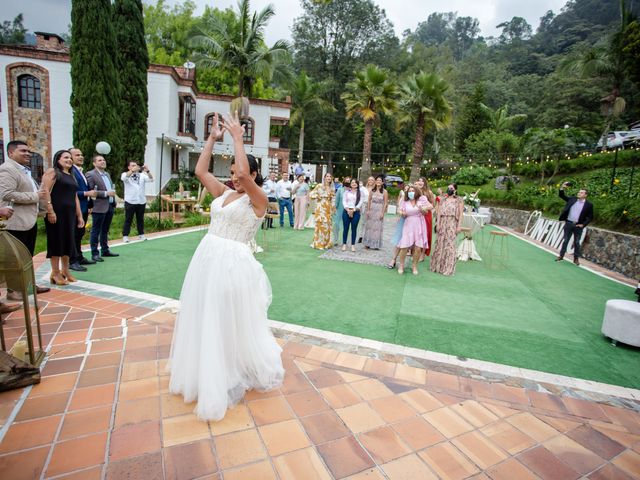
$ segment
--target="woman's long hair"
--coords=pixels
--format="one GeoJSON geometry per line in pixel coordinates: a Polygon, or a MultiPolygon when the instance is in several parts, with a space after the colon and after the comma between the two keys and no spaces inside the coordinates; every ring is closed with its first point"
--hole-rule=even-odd
{"type": "MultiPolygon", "coordinates": [[[[260,174],[258,162],[254,156],[248,153],[246,156],[249,164],[250,174],[256,172],[256,176],[254,180],[258,186],[262,186],[264,180],[261,174],[260,174]]],[[[232,162],[232,164],[235,164],[235,158],[232,162]]]]}
{"type": "MultiPolygon", "coordinates": [[[[376,182],[377,181],[379,177],[382,181],[382,183],[379,192],[382,193],[385,191],[385,186],[384,177],[381,175],[379,175],[375,177],[376,182]]],[[[378,191],[378,187],[375,183],[374,186],[372,190],[372,193],[378,191]]]]}
{"type": "MultiPolygon", "coordinates": [[[[53,167],[55,174],[56,181],[60,180],[61,177],[64,171],[59,164],[60,159],[64,153],[69,153],[71,156],[70,150],[59,150],[54,154],[53,159],[53,167]]],[[[72,166],[70,170],[71,177],[77,185],[77,181],[72,171],[72,166]]]]}
{"type": "Polygon", "coordinates": [[[423,194],[425,195],[427,199],[432,205],[435,204],[435,196],[431,189],[429,184],[426,178],[422,177],[419,178],[423,181],[424,186],[424,190],[423,194]]]}
{"type": "MultiPolygon", "coordinates": [[[[351,181],[350,183],[356,182],[357,187],[356,192],[357,190],[356,199],[356,206],[360,201],[361,195],[360,186],[360,182],[356,179],[351,179],[351,181]]],[[[351,185],[350,186],[351,188],[351,185]]]]}

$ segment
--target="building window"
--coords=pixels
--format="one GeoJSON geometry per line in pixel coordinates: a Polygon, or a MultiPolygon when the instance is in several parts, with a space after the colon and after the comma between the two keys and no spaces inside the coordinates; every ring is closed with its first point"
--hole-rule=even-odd
{"type": "Polygon", "coordinates": [[[178,148],[174,147],[171,150],[171,174],[175,174],[179,173],[180,161],[180,157],[178,148]]]}
{"type": "MultiPolygon", "coordinates": [[[[209,137],[213,123],[214,115],[216,114],[212,113],[211,113],[206,115],[205,120],[205,140],[209,137]]],[[[221,113],[218,113],[219,122],[224,124],[224,119],[221,113]]],[[[223,139],[224,137],[224,132],[223,134],[223,139]]]]}
{"type": "Polygon", "coordinates": [[[244,144],[254,144],[254,134],[255,124],[254,120],[250,118],[247,118],[242,120],[245,128],[245,132],[243,138],[244,144]]]}
{"type": "Polygon", "coordinates": [[[185,95],[180,97],[179,122],[179,133],[189,134],[195,136],[196,103],[194,99],[190,96],[185,95]]]}
{"type": "Polygon", "coordinates": [[[40,109],[41,107],[41,94],[40,81],[35,77],[31,75],[22,75],[18,77],[18,107],[40,109]]]}

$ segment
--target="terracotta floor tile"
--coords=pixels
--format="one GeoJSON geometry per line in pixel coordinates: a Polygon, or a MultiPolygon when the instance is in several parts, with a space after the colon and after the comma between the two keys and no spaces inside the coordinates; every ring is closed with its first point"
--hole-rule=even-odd
{"type": "Polygon", "coordinates": [[[103,406],[69,413],[64,417],[62,428],[59,436],[59,440],[66,440],[82,436],[89,434],[101,432],[109,430],[112,411],[112,405],[103,406]]]}
{"type": "Polygon", "coordinates": [[[251,390],[247,391],[244,397],[244,402],[248,402],[261,399],[269,398],[282,395],[282,392],[278,389],[274,389],[264,392],[260,392],[255,390],[251,390]]]}
{"type": "Polygon", "coordinates": [[[73,392],[72,398],[68,410],[70,411],[93,407],[108,404],[112,404],[114,400],[115,390],[115,384],[108,384],[106,385],[102,385],[78,389],[73,392]]]}
{"type": "Polygon", "coordinates": [[[477,402],[473,400],[468,400],[460,403],[452,405],[449,407],[469,423],[477,428],[485,426],[499,419],[497,416],[477,402]]]}
{"type": "Polygon", "coordinates": [[[486,402],[478,402],[482,405],[489,410],[495,415],[500,418],[505,418],[519,413],[519,411],[496,403],[486,402]]]}
{"type": "Polygon", "coordinates": [[[356,393],[365,400],[370,400],[378,398],[392,396],[393,392],[389,389],[378,379],[368,379],[351,383],[349,385],[356,393]]]}
{"type": "Polygon", "coordinates": [[[507,402],[525,405],[529,405],[529,399],[524,388],[517,387],[513,387],[499,383],[495,383],[493,386],[493,393],[492,391],[493,398],[507,402]]]}
{"type": "Polygon", "coordinates": [[[304,392],[285,396],[287,401],[297,416],[303,417],[331,409],[322,396],[315,390],[309,390],[304,392]]]}
{"type": "MultiPolygon", "coordinates": [[[[285,378],[283,384],[280,389],[283,394],[290,394],[299,393],[311,389],[312,385],[309,381],[304,374],[300,373],[291,374],[285,373],[285,378]]],[[[334,373],[336,372],[330,371],[334,373]]]]}
{"type": "Polygon", "coordinates": [[[70,343],[83,342],[87,339],[87,331],[83,330],[75,330],[77,331],[64,332],[60,332],[54,336],[53,345],[61,345],[70,343]]]}
{"type": "Polygon", "coordinates": [[[384,420],[366,403],[360,403],[355,405],[350,406],[336,410],[336,412],[351,431],[355,433],[359,433],[376,428],[385,424],[384,420]]]}
{"type": "Polygon", "coordinates": [[[399,396],[411,406],[419,413],[424,413],[441,407],[442,403],[423,389],[415,389],[400,394],[399,396]]]}
{"type": "Polygon", "coordinates": [[[413,450],[417,451],[445,440],[445,437],[435,428],[421,417],[415,417],[396,423],[392,426],[400,436],[413,450]]]}
{"type": "Polygon", "coordinates": [[[28,398],[24,403],[17,416],[15,421],[21,421],[44,417],[62,413],[65,411],[71,392],[66,392],[54,395],[50,395],[32,398],[28,398]]]}
{"type": "Polygon", "coordinates": [[[385,480],[385,477],[377,467],[373,467],[375,468],[370,468],[362,471],[353,475],[347,477],[343,480],[385,480]]]}
{"type": "Polygon", "coordinates": [[[110,461],[115,461],[130,457],[137,456],[157,451],[161,449],[160,428],[160,420],[124,426],[113,430],[110,441],[109,454],[110,461]]]}
{"type": "Polygon", "coordinates": [[[313,384],[316,388],[321,389],[327,387],[345,383],[345,380],[339,375],[337,371],[325,368],[319,368],[319,369],[308,372],[307,375],[309,379],[313,384]]]}
{"type": "Polygon", "coordinates": [[[562,413],[566,414],[568,411],[564,404],[559,396],[541,392],[531,391],[527,391],[527,395],[530,397],[531,404],[534,408],[562,413]]]}
{"type": "Polygon", "coordinates": [[[437,476],[433,472],[416,454],[411,454],[385,464],[380,466],[390,480],[414,480],[418,479],[423,480],[437,480],[437,476]]]}
{"type": "Polygon", "coordinates": [[[121,337],[123,333],[122,327],[118,326],[111,326],[113,327],[95,328],[92,330],[91,339],[96,340],[114,338],[121,337]]]}
{"type": "Polygon", "coordinates": [[[0,454],[21,450],[51,443],[53,440],[62,417],[58,415],[17,423],[13,423],[10,427],[0,445],[0,454]]]}
{"type": "MultiPolygon", "coordinates": [[[[634,426],[640,429],[640,414],[634,411],[602,404],[599,404],[600,407],[605,413],[610,420],[619,425],[630,426],[634,426]]],[[[640,433],[640,431],[637,431],[633,433],[640,433]]]]}
{"type": "Polygon", "coordinates": [[[334,411],[328,411],[306,417],[300,420],[311,441],[316,445],[347,436],[351,433],[334,411]]]}
{"type": "Polygon", "coordinates": [[[474,429],[470,424],[463,419],[448,407],[442,407],[442,408],[428,412],[422,415],[429,423],[435,427],[447,438],[452,438],[466,432],[468,432],[474,429]]]}
{"type": "Polygon", "coordinates": [[[149,454],[130,458],[115,462],[110,462],[107,467],[106,480],[140,479],[163,479],[162,456],[161,451],[149,454]]]}
{"type": "Polygon", "coordinates": [[[354,437],[350,436],[344,438],[323,444],[317,447],[319,453],[335,478],[339,479],[362,471],[368,468],[374,467],[375,464],[365,450],[364,451],[354,437]]]}
{"type": "Polygon", "coordinates": [[[93,319],[95,316],[95,312],[91,311],[80,311],[76,310],[68,313],[66,317],[65,322],[68,321],[77,321],[82,320],[93,319]]]}
{"type": "Polygon", "coordinates": [[[189,403],[185,403],[182,395],[179,395],[167,393],[160,396],[162,416],[164,418],[193,413],[197,404],[196,402],[189,403]]]}
{"type": "Polygon", "coordinates": [[[307,344],[295,342],[296,341],[288,341],[283,347],[283,355],[291,355],[295,357],[305,357],[310,350],[312,346],[307,344]]]}
{"type": "Polygon", "coordinates": [[[336,371],[343,379],[346,383],[349,383],[364,380],[371,378],[370,377],[349,372],[345,371],[337,370],[336,371]]]}
{"type": "Polygon", "coordinates": [[[363,368],[364,372],[370,373],[381,376],[388,377],[393,377],[397,363],[394,363],[368,357],[363,368]]]}
{"type": "Polygon", "coordinates": [[[282,422],[275,423],[259,427],[258,429],[270,456],[274,457],[281,454],[311,446],[310,442],[306,435],[304,430],[297,420],[290,420],[282,422]]]}
{"type": "Polygon", "coordinates": [[[525,412],[507,418],[506,421],[534,439],[539,443],[541,443],[559,434],[559,432],[547,424],[530,414],[525,412]]]}
{"type": "Polygon", "coordinates": [[[146,347],[157,346],[158,342],[158,338],[156,334],[150,335],[140,335],[132,336],[127,338],[126,347],[127,350],[141,348],[146,347]]]}
{"type": "Polygon", "coordinates": [[[146,347],[134,349],[129,349],[125,351],[124,356],[124,363],[132,363],[146,361],[150,361],[155,360],[159,358],[159,349],[155,346],[150,347],[146,347]]]}
{"type": "Polygon", "coordinates": [[[68,373],[66,374],[58,375],[42,378],[40,384],[34,385],[29,395],[29,398],[33,398],[39,396],[48,395],[70,391],[74,388],[78,374],[76,373],[68,373]]]}
{"type": "Polygon", "coordinates": [[[539,446],[526,451],[518,455],[517,459],[544,480],[556,480],[560,479],[567,480],[575,480],[581,475],[562,462],[548,450],[541,446],[539,446]]]}
{"type": "MultiPolygon", "coordinates": [[[[597,425],[592,425],[594,428],[613,440],[625,446],[625,447],[630,448],[635,444],[640,441],[640,436],[613,429],[597,425]]],[[[613,427],[616,425],[610,425],[613,427]]]]}
{"type": "Polygon", "coordinates": [[[163,446],[168,447],[191,442],[208,438],[211,436],[207,422],[201,421],[193,414],[189,414],[180,416],[162,419],[162,430],[163,446]]]}
{"type": "Polygon", "coordinates": [[[253,401],[248,403],[248,406],[254,418],[255,423],[259,426],[271,423],[275,423],[294,418],[294,416],[288,404],[283,396],[280,396],[253,401]]]}
{"type": "Polygon", "coordinates": [[[49,352],[49,357],[52,359],[56,359],[72,357],[85,354],[87,350],[88,346],[85,342],[78,342],[74,343],[70,343],[62,345],[56,345],[52,346],[49,352]]]}
{"type": "Polygon", "coordinates": [[[143,379],[158,376],[158,360],[150,360],[148,361],[129,363],[125,363],[123,366],[122,371],[121,382],[130,381],[143,379]]]}
{"type": "Polygon", "coordinates": [[[320,391],[331,407],[335,409],[353,405],[361,402],[362,400],[358,394],[347,384],[341,384],[328,387],[321,388],[320,391]]]}
{"type": "Polygon", "coordinates": [[[122,427],[128,425],[141,423],[160,419],[160,402],[158,397],[149,397],[125,402],[119,402],[116,407],[115,428],[122,427]]]}
{"type": "Polygon", "coordinates": [[[411,407],[399,396],[394,395],[370,400],[369,403],[376,412],[388,423],[393,423],[416,416],[416,411],[411,407]]]}
{"type": "Polygon", "coordinates": [[[0,471],[4,479],[19,480],[36,479],[40,478],[46,460],[51,447],[47,446],[45,447],[31,450],[23,452],[0,456],[0,471]]]}
{"type": "Polygon", "coordinates": [[[514,458],[511,458],[495,466],[491,467],[487,472],[493,480],[536,480],[539,478],[514,458]]]}
{"type": "Polygon", "coordinates": [[[630,450],[627,450],[612,461],[612,463],[625,472],[635,478],[640,477],[640,454],[630,450]]]}
{"type": "Polygon", "coordinates": [[[87,330],[88,330],[91,325],[92,321],[91,319],[77,320],[70,321],[67,317],[64,321],[60,327],[59,331],[87,330]]]}
{"type": "Polygon", "coordinates": [[[564,397],[563,401],[569,412],[577,416],[596,420],[607,421],[609,420],[607,416],[597,403],[568,397],[564,397]]]}
{"type": "Polygon", "coordinates": [[[568,437],[574,440],[584,447],[588,449],[603,458],[609,460],[624,451],[625,447],[598,431],[586,425],[582,425],[567,434],[568,437]]]}
{"type": "Polygon", "coordinates": [[[314,344],[304,358],[326,363],[331,363],[338,357],[339,353],[338,351],[332,349],[316,346],[314,344]]]}
{"type": "Polygon", "coordinates": [[[515,455],[520,452],[537,444],[533,439],[505,421],[502,420],[485,427],[480,431],[494,443],[512,455],[515,455]]]}
{"type": "Polygon", "coordinates": [[[398,362],[394,375],[395,379],[417,384],[424,385],[427,378],[427,373],[425,369],[421,368],[412,367],[398,362]]]}
{"type": "Polygon", "coordinates": [[[123,339],[108,339],[106,340],[93,341],[91,347],[91,352],[95,354],[96,353],[101,353],[117,351],[122,351],[123,345],[123,339]]]}
{"type": "Polygon", "coordinates": [[[58,443],[55,445],[51,459],[46,472],[46,476],[51,476],[58,475],[80,469],[102,464],[104,461],[105,451],[107,444],[107,434],[106,432],[58,443]]]}
{"type": "Polygon", "coordinates": [[[632,478],[621,470],[612,464],[606,464],[605,466],[588,476],[589,480],[632,480],[632,478]]]}
{"type": "Polygon", "coordinates": [[[94,467],[90,467],[86,469],[79,470],[72,473],[66,474],[56,477],[56,480],[101,480],[102,478],[103,465],[94,467]]]}
{"type": "Polygon", "coordinates": [[[443,480],[460,480],[478,472],[478,469],[458,450],[451,443],[445,442],[417,453],[443,480]]]}
{"type": "Polygon", "coordinates": [[[426,380],[427,386],[431,388],[437,388],[439,389],[456,391],[460,390],[459,376],[450,374],[429,370],[426,380]]]}
{"type": "Polygon", "coordinates": [[[484,470],[506,459],[508,455],[480,433],[476,431],[461,435],[453,440],[452,443],[477,465],[484,470]]]}
{"type": "Polygon", "coordinates": [[[220,436],[214,438],[215,448],[219,461],[219,468],[225,469],[257,461],[261,459],[266,458],[267,454],[256,429],[242,431],[220,436]]]}
{"type": "Polygon", "coordinates": [[[340,352],[336,359],[332,363],[338,366],[348,368],[355,370],[362,370],[368,357],[345,352],[340,352]]]}
{"type": "Polygon", "coordinates": [[[227,411],[225,416],[221,421],[210,422],[210,428],[213,435],[221,435],[254,427],[254,421],[246,405],[239,404],[227,411]]]}
{"type": "Polygon", "coordinates": [[[312,448],[308,448],[303,450],[299,450],[274,458],[273,463],[279,475],[282,480],[294,479],[315,480],[332,480],[317,452],[312,448]]]}
{"type": "Polygon", "coordinates": [[[110,317],[100,317],[95,319],[93,323],[94,328],[118,326],[122,324],[122,319],[117,317],[110,317]]]}
{"type": "Polygon", "coordinates": [[[110,352],[108,353],[98,354],[94,354],[87,356],[84,366],[85,370],[98,368],[110,366],[120,366],[121,354],[120,352],[110,352]]]}
{"type": "Polygon", "coordinates": [[[198,442],[166,448],[163,452],[164,456],[166,477],[167,480],[177,480],[197,478],[217,471],[217,464],[214,453],[212,440],[203,440],[198,442]]]}
{"type": "Polygon", "coordinates": [[[73,358],[68,358],[56,360],[49,360],[45,366],[42,372],[42,376],[58,375],[59,374],[71,372],[75,372],[79,371],[82,363],[83,357],[71,357],[73,358]]]}
{"type": "Polygon", "coordinates": [[[480,397],[490,398],[492,395],[492,389],[491,384],[485,381],[481,381],[471,378],[463,377],[459,377],[460,391],[471,394],[472,396],[477,398],[480,397]]]}
{"type": "Polygon", "coordinates": [[[159,388],[158,379],[154,377],[120,383],[118,399],[119,402],[159,395],[159,388]]]}
{"type": "Polygon", "coordinates": [[[119,370],[119,366],[108,366],[105,367],[87,370],[83,370],[80,374],[80,377],[78,381],[77,388],[80,388],[98,385],[113,383],[117,381],[119,370]]]}
{"type": "Polygon", "coordinates": [[[224,475],[224,480],[277,480],[277,478],[273,468],[269,461],[264,460],[253,464],[229,470],[225,470],[224,475]]]}
{"type": "Polygon", "coordinates": [[[411,453],[411,449],[407,446],[391,427],[386,426],[358,435],[360,442],[370,454],[377,464],[385,463],[411,453]]]}
{"type": "Polygon", "coordinates": [[[583,424],[581,423],[572,421],[567,419],[563,417],[556,417],[538,414],[534,415],[541,420],[548,424],[557,430],[562,433],[566,433],[576,428],[583,424]]]}

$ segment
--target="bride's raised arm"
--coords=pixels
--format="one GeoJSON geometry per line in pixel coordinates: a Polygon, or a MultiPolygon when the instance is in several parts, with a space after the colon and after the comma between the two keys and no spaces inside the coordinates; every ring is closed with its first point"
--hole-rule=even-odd
{"type": "Polygon", "coordinates": [[[198,159],[195,169],[195,175],[204,186],[206,190],[210,192],[214,198],[223,194],[227,187],[221,182],[209,171],[209,167],[215,142],[222,138],[223,133],[220,128],[218,114],[214,115],[211,131],[209,136],[198,159]]]}
{"type": "Polygon", "coordinates": [[[254,210],[258,217],[264,216],[268,204],[268,200],[267,196],[260,186],[255,182],[255,176],[251,174],[249,163],[244,148],[243,136],[245,131],[244,127],[239,123],[237,112],[235,112],[230,118],[226,118],[222,127],[231,134],[234,142],[235,166],[235,176],[249,197],[254,210]]]}

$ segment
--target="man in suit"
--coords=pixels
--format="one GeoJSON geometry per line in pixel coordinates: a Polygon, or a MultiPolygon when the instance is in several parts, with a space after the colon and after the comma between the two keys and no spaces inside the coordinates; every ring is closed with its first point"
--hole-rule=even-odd
{"type": "MultiPolygon", "coordinates": [[[[13,213],[6,223],[6,230],[23,243],[33,257],[37,234],[37,222],[40,201],[45,199],[45,192],[41,190],[31,175],[30,165],[31,159],[31,153],[28,146],[25,142],[15,140],[7,144],[8,159],[0,167],[0,206],[12,206],[13,213]]],[[[13,285],[8,285],[9,291],[7,298],[11,300],[22,301],[21,294],[10,289],[13,285]]],[[[36,293],[45,293],[49,291],[48,287],[36,286],[36,293]]]]}
{"type": "Polygon", "coordinates": [[[576,196],[567,197],[564,191],[567,186],[569,186],[567,182],[563,182],[559,191],[559,195],[566,203],[566,204],[559,218],[560,221],[565,221],[564,236],[562,247],[556,261],[562,261],[566,252],[572,234],[574,238],[574,264],[579,266],[580,248],[580,241],[583,230],[590,222],[593,218],[593,206],[591,202],[587,201],[588,191],[584,188],[579,190],[576,196]]]}
{"type": "MultiPolygon", "coordinates": [[[[78,185],[77,196],[79,201],[84,223],[86,224],[90,208],[92,207],[92,201],[96,196],[96,192],[89,189],[88,182],[83,172],[84,158],[82,151],[77,148],[73,147],[69,149],[73,161],[72,172],[78,185]]],[[[76,228],[74,240],[75,242],[75,252],[70,259],[70,269],[76,271],[87,271],[86,265],[95,264],[95,261],[86,259],[83,255],[81,249],[82,240],[86,231],[84,224],[82,228],[76,228]]]]}
{"type": "Polygon", "coordinates": [[[92,213],[92,226],[90,236],[90,241],[92,256],[92,260],[96,262],[104,262],[103,257],[116,257],[120,255],[110,252],[108,244],[108,234],[115,208],[115,187],[108,172],[106,170],[106,161],[102,155],[94,155],[92,160],[94,169],[86,173],[86,177],[88,184],[90,190],[94,190],[96,195],[94,201],[92,213]],[[101,253],[99,250],[100,245],[101,253]]]}

